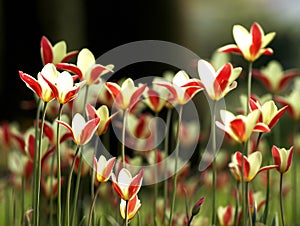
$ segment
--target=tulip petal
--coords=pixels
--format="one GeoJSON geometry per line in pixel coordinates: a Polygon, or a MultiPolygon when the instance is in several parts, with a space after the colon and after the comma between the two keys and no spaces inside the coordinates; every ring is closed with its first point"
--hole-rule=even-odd
{"type": "Polygon", "coordinates": [[[43,65],[46,65],[48,63],[52,63],[53,61],[53,57],[52,46],[49,40],[44,36],[43,36],[41,40],[41,54],[43,65]]]}

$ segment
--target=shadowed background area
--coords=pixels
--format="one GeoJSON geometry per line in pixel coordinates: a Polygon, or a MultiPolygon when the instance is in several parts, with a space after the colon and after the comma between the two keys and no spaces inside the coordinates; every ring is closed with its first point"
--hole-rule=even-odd
{"type": "MultiPolygon", "coordinates": [[[[90,49],[96,57],[115,47],[132,41],[153,39],[167,41],[179,44],[193,51],[202,58],[210,58],[214,50],[223,45],[234,42],[232,36],[232,26],[237,23],[249,28],[254,21],[258,21],[266,32],[276,31],[277,35],[270,45],[276,54],[271,58],[279,60],[286,68],[299,66],[300,35],[299,4],[296,0],[280,1],[262,1],[258,0],[243,2],[237,0],[219,1],[192,0],[188,1],[179,0],[175,1],[168,0],[164,1],[154,0],[146,2],[137,1],[129,2],[112,1],[48,0],[31,0],[16,3],[12,1],[1,1],[0,12],[1,16],[0,57],[0,83],[1,107],[0,116],[1,120],[21,120],[27,117],[33,117],[34,111],[23,109],[22,104],[33,99],[33,95],[19,78],[18,71],[23,71],[34,76],[41,70],[42,66],[40,55],[40,39],[44,35],[54,44],[62,39],[66,41],[68,50],[79,50],[86,47],[90,49]]],[[[154,75],[162,74],[164,70],[171,69],[166,66],[154,65],[150,66],[142,66],[122,71],[124,75],[129,73],[133,77],[143,76],[151,70],[154,75]]],[[[254,65],[258,67],[271,59],[263,57],[254,65]]]]}

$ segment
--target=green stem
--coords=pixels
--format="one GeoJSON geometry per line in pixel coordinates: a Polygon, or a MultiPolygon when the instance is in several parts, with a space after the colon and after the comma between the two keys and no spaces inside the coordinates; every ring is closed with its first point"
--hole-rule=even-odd
{"type": "MultiPolygon", "coordinates": [[[[38,226],[39,224],[39,218],[40,200],[40,190],[41,172],[41,161],[42,143],[43,130],[45,119],[48,103],[46,102],[45,101],[44,106],[42,113],[41,123],[39,131],[39,135],[38,137],[39,141],[37,155],[37,162],[34,163],[37,165],[37,170],[36,179],[35,184],[36,182],[36,191],[35,196],[36,196],[35,200],[36,202],[35,206],[36,208],[34,211],[36,212],[34,221],[34,225],[38,226]]],[[[39,122],[36,123],[39,124],[39,122]]]]}
{"type": "Polygon", "coordinates": [[[212,115],[211,120],[212,146],[212,150],[213,160],[212,164],[213,172],[213,186],[212,205],[212,225],[216,225],[217,214],[216,211],[216,188],[217,173],[216,162],[216,131],[215,127],[216,115],[215,110],[216,112],[216,101],[213,101],[212,106],[212,115]]]}
{"type": "MultiPolygon", "coordinates": [[[[292,209],[293,222],[296,226],[298,222],[297,207],[297,201],[298,203],[297,197],[298,199],[297,190],[297,164],[293,164],[292,167],[292,174],[291,178],[292,182],[291,183],[293,188],[292,191],[292,203],[293,211],[292,209]]],[[[299,121],[294,121],[293,142],[294,146],[296,146],[295,136],[298,134],[299,126],[298,128],[299,121]]],[[[294,163],[297,163],[297,155],[295,155],[294,158],[294,163]]]]}
{"type": "MultiPolygon", "coordinates": [[[[91,198],[93,201],[95,194],[94,190],[95,184],[95,168],[93,164],[91,175],[92,173],[91,180],[91,198]]],[[[98,139],[96,141],[95,145],[96,153],[97,153],[99,141],[100,139],[100,137],[98,137],[98,139]]],[[[94,218],[95,213],[94,208],[91,214],[92,214],[91,218],[92,216],[93,225],[95,225],[94,218]]],[[[92,161],[94,161],[93,159],[92,161]]]]}
{"type": "Polygon", "coordinates": [[[82,151],[81,149],[80,156],[79,164],[78,168],[76,184],[75,189],[74,197],[74,201],[72,213],[72,219],[71,217],[72,221],[71,224],[72,226],[75,225],[76,207],[77,209],[78,196],[80,183],[81,177],[81,171],[83,159],[82,151]]]}
{"type": "Polygon", "coordinates": [[[24,223],[25,207],[25,192],[26,184],[26,180],[25,176],[22,176],[22,185],[21,200],[21,225],[25,224],[24,223]]]}
{"type": "MultiPolygon", "coordinates": [[[[157,183],[158,176],[157,167],[155,167],[154,170],[154,195],[153,212],[153,217],[154,225],[156,225],[156,208],[157,204],[156,200],[158,197],[158,181],[157,183]]],[[[158,164],[157,163],[157,148],[159,148],[155,146],[154,153],[154,165],[158,164]]],[[[158,131],[154,134],[155,138],[154,141],[156,145],[157,139],[157,135],[158,131]]],[[[158,117],[158,113],[156,111],[155,116],[156,119],[158,117]]],[[[156,125],[156,129],[157,131],[157,126],[156,125]]]]}
{"type": "Polygon", "coordinates": [[[246,201],[248,212],[249,221],[249,225],[251,226],[253,225],[252,220],[251,208],[249,204],[248,196],[249,190],[248,192],[249,188],[249,184],[250,183],[246,182],[245,187],[246,197],[246,201]]]}
{"type": "Polygon", "coordinates": [[[248,71],[248,79],[247,94],[246,112],[246,114],[248,114],[249,110],[248,106],[251,95],[252,77],[253,62],[249,62],[248,71]]]}
{"type": "Polygon", "coordinates": [[[83,112],[84,117],[86,120],[86,113],[85,109],[87,102],[88,95],[89,89],[89,85],[86,85],[84,98],[83,109],[84,107],[83,112]]]}
{"type": "Polygon", "coordinates": [[[256,141],[255,151],[257,151],[259,144],[263,134],[261,131],[258,135],[257,142],[256,141]]]}
{"type": "Polygon", "coordinates": [[[128,206],[129,200],[126,200],[125,213],[125,226],[128,226],[128,206]]]}
{"type": "Polygon", "coordinates": [[[94,197],[93,198],[89,213],[88,224],[88,226],[91,226],[92,218],[94,210],[94,208],[96,201],[98,195],[100,191],[100,184],[96,192],[94,197]]]}
{"type": "Polygon", "coordinates": [[[173,183],[172,200],[170,212],[169,222],[169,226],[171,226],[172,222],[172,218],[175,205],[176,197],[177,178],[178,177],[177,170],[177,169],[179,154],[180,132],[181,120],[182,116],[183,106],[181,105],[179,109],[178,118],[177,138],[177,140],[175,150],[175,161],[174,174],[173,183]]]}
{"type": "MultiPolygon", "coordinates": [[[[57,179],[58,183],[57,190],[57,226],[61,226],[61,161],[60,142],[60,125],[61,124],[57,123],[57,135],[56,139],[57,145],[57,160],[57,179]]],[[[57,119],[60,120],[61,118],[63,106],[63,104],[60,104],[59,108],[58,117],[57,119]]]]}
{"type": "MultiPolygon", "coordinates": [[[[38,139],[39,129],[39,125],[40,113],[43,103],[44,102],[40,99],[39,98],[38,102],[35,122],[36,120],[35,127],[35,145],[33,170],[32,189],[32,202],[33,210],[36,210],[36,201],[37,195],[36,197],[37,185],[36,181],[37,175],[37,165],[35,164],[37,161],[37,154],[39,138],[38,139]]],[[[35,211],[33,211],[33,217],[34,221],[36,219],[35,215],[36,215],[35,211]]]]}
{"type": "Polygon", "coordinates": [[[70,224],[70,199],[71,185],[72,177],[77,156],[79,151],[80,145],[77,145],[77,146],[74,157],[72,162],[71,167],[69,174],[67,188],[66,205],[66,226],[69,226],[70,224]]]}
{"type": "MultiPolygon", "coordinates": [[[[166,159],[168,155],[169,143],[169,134],[170,124],[172,113],[172,108],[169,108],[167,112],[166,121],[165,135],[164,146],[164,158],[166,159]]],[[[168,193],[168,182],[167,175],[168,177],[167,167],[167,163],[165,163],[164,166],[164,171],[165,175],[164,182],[164,206],[163,211],[164,209],[163,218],[163,224],[165,224],[165,220],[166,216],[165,210],[167,209],[168,193]]]]}
{"type": "Polygon", "coordinates": [[[244,169],[244,156],[246,156],[247,148],[247,143],[244,142],[243,145],[242,151],[243,150],[242,156],[243,154],[242,161],[241,175],[242,179],[241,181],[242,185],[242,211],[243,221],[243,225],[246,226],[247,224],[246,225],[247,220],[246,207],[248,204],[246,201],[247,199],[247,195],[245,191],[245,186],[244,169]]]}
{"type": "Polygon", "coordinates": [[[126,126],[127,110],[123,110],[123,118],[124,116],[123,121],[122,136],[122,158],[123,168],[127,167],[126,166],[125,159],[125,142],[126,126]]]}
{"type": "Polygon", "coordinates": [[[4,225],[12,225],[11,218],[11,204],[10,206],[12,198],[10,190],[10,186],[6,186],[5,189],[5,197],[4,195],[5,201],[5,222],[6,224],[4,225]]]}
{"type": "Polygon", "coordinates": [[[270,185],[270,172],[268,169],[267,174],[267,181],[266,196],[265,200],[266,200],[264,212],[263,218],[262,222],[265,224],[267,223],[269,206],[269,201],[270,185]]]}
{"type": "Polygon", "coordinates": [[[283,182],[283,173],[280,173],[280,193],[279,191],[280,199],[280,208],[281,218],[282,226],[285,226],[284,215],[283,199],[283,194],[282,190],[283,182]]]}
{"type": "Polygon", "coordinates": [[[235,209],[234,222],[234,226],[237,226],[238,225],[238,221],[239,207],[239,182],[237,179],[236,183],[237,181],[236,186],[236,198],[235,209]]]}

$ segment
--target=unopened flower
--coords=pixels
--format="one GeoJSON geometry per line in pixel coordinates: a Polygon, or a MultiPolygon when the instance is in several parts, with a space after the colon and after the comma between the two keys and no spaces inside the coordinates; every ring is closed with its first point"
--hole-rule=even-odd
{"type": "Polygon", "coordinates": [[[241,54],[247,61],[252,62],[256,60],[262,55],[269,55],[273,54],[273,50],[265,47],[272,41],[275,36],[275,32],[272,32],[265,35],[263,30],[258,23],[254,22],[252,25],[249,33],[247,29],[240,25],[233,25],[233,36],[236,44],[230,44],[223,47],[219,48],[219,51],[229,53],[234,53],[241,54]]]}
{"type": "Polygon", "coordinates": [[[239,67],[233,68],[234,67],[230,64],[232,63],[227,63],[220,68],[219,70],[215,71],[214,67],[208,62],[204,60],[199,60],[198,63],[198,72],[202,83],[203,83],[205,90],[210,98],[213,100],[218,100],[225,96],[225,95],[233,89],[236,88],[237,84],[236,80],[240,74],[243,68],[239,67]]]}
{"type": "Polygon", "coordinates": [[[284,173],[288,171],[291,165],[294,151],[294,147],[293,146],[288,149],[288,150],[284,148],[278,148],[277,146],[273,145],[272,148],[272,155],[274,160],[274,164],[279,166],[277,168],[277,169],[280,173],[284,173]]]}

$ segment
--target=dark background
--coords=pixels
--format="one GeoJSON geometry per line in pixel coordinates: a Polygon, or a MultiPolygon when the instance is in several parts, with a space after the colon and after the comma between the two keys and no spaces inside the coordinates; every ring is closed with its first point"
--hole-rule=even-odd
{"type": "MultiPolygon", "coordinates": [[[[297,20],[289,24],[283,15],[289,15],[288,10],[279,15],[272,13],[268,7],[257,7],[257,0],[252,4],[246,2],[241,5],[240,1],[231,0],[226,3],[220,3],[223,1],[173,1],[167,0],[161,1],[157,0],[145,1],[101,1],[92,0],[84,1],[77,0],[51,1],[33,0],[29,1],[1,1],[1,30],[0,81],[0,97],[1,101],[0,120],[21,120],[25,117],[33,117],[34,110],[22,109],[21,104],[25,101],[33,100],[33,95],[19,78],[18,71],[20,70],[34,76],[42,69],[40,54],[40,39],[45,34],[52,44],[62,40],[66,41],[68,51],[81,49],[85,47],[90,49],[96,57],[115,47],[133,41],[151,39],[168,41],[187,47],[203,58],[209,58],[215,49],[226,44],[234,42],[232,36],[231,29],[234,24],[241,24],[248,28],[255,20],[259,22],[267,32],[276,30],[277,35],[271,46],[275,51],[274,58],[280,60],[286,68],[299,66],[299,28],[297,20]]],[[[135,70],[141,75],[149,71],[149,67],[140,66],[129,68],[130,73],[135,70]]],[[[150,67],[154,75],[161,73],[167,66],[150,67]]],[[[262,58],[262,60],[256,63],[257,67],[266,63],[267,58],[262,58]]]]}

